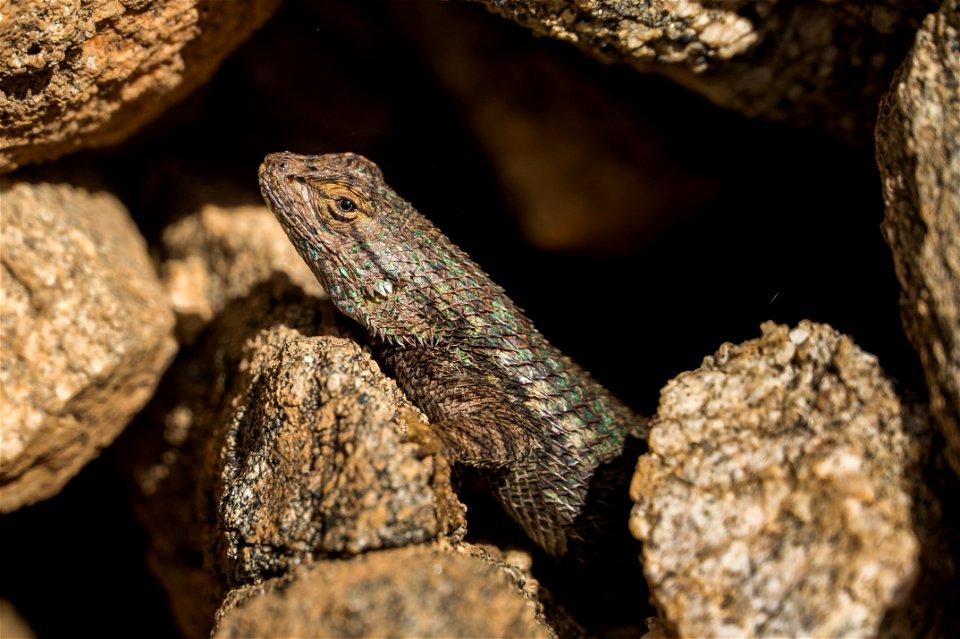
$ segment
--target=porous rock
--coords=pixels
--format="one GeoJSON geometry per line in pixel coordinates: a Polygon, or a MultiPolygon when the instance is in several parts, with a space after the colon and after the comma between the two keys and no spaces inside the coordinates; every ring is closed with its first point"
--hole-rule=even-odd
{"type": "Polygon", "coordinates": [[[123,140],[208,79],[226,56],[272,15],[280,0],[229,2],[208,0],[14,0],[3,5],[0,21],[0,171],[8,171],[22,164],[52,159],[81,148],[102,146],[123,140]]]}
{"type": "Polygon", "coordinates": [[[555,0],[521,0],[514,2],[483,0],[489,8],[541,34],[575,43],[582,49],[604,61],[629,63],[643,71],[657,71],[702,94],[719,105],[755,117],[822,126],[845,138],[866,139],[875,120],[876,106],[923,16],[936,7],[936,2],[899,0],[871,3],[835,2],[770,2],[766,0],[739,0],[734,2],[593,0],[572,3],[555,0]]]}
{"type": "Polygon", "coordinates": [[[654,600],[663,616],[679,636],[874,636],[886,612],[904,601],[918,574],[918,544],[911,517],[911,473],[921,452],[904,429],[901,406],[875,358],[826,325],[803,321],[795,328],[766,323],[761,337],[738,346],[726,343],[697,370],[679,375],[662,390],[659,410],[652,427],[649,453],[640,457],[630,492],[636,503],[630,522],[634,534],[645,543],[642,560],[654,600]]]}
{"type": "Polygon", "coordinates": [[[351,559],[323,561],[297,569],[289,577],[247,587],[231,593],[218,615],[218,625],[213,635],[217,639],[257,636],[404,637],[550,637],[552,632],[538,621],[535,603],[522,595],[517,585],[502,570],[478,558],[425,548],[412,547],[368,553],[351,559]]]}
{"type": "Polygon", "coordinates": [[[53,495],[120,433],[135,413],[148,401],[177,347],[172,335],[173,318],[141,235],[121,203],[107,191],[91,183],[28,181],[5,178],[0,183],[3,214],[0,327],[3,345],[0,368],[3,446],[0,452],[0,511],[8,512],[53,495]]]}
{"type": "Polygon", "coordinates": [[[897,274],[902,286],[901,313],[905,331],[921,357],[930,394],[930,407],[944,434],[951,466],[960,474],[960,53],[960,1],[950,0],[923,22],[912,51],[897,73],[890,91],[882,102],[877,128],[877,161],[881,173],[886,211],[882,230],[893,252],[897,274]]]}

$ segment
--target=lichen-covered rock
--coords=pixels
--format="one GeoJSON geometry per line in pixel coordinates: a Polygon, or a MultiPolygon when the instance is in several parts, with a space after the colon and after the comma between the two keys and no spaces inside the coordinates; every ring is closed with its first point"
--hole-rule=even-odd
{"type": "Polygon", "coordinates": [[[882,230],[893,252],[898,277],[902,285],[901,308],[905,331],[920,354],[930,394],[931,409],[945,435],[948,457],[954,470],[960,474],[960,52],[960,1],[947,0],[938,12],[929,16],[918,33],[913,50],[898,71],[889,94],[883,100],[877,127],[877,161],[881,173],[886,212],[882,230]]]}
{"type": "Polygon", "coordinates": [[[226,208],[207,203],[199,212],[186,217],[167,228],[162,235],[165,257],[162,267],[163,280],[171,305],[178,319],[178,331],[181,341],[189,343],[230,301],[246,297],[253,287],[267,280],[276,273],[284,273],[307,294],[322,298],[324,294],[316,278],[298,254],[271,212],[263,205],[226,208]]]}
{"type": "Polygon", "coordinates": [[[3,210],[0,328],[3,346],[0,356],[0,395],[2,406],[2,449],[0,453],[0,511],[8,512],[53,495],[120,433],[135,413],[148,401],[177,347],[172,335],[174,321],[141,235],[121,203],[102,188],[88,184],[15,180],[0,179],[0,198],[3,210]]]}
{"type": "Polygon", "coordinates": [[[227,55],[271,16],[280,0],[229,2],[208,0],[14,0],[4,4],[0,18],[0,171],[10,170],[22,164],[52,159],[81,148],[118,143],[208,79],[227,55]]]}
{"type": "Polygon", "coordinates": [[[538,621],[535,603],[522,595],[517,585],[502,570],[477,558],[424,548],[404,548],[368,553],[351,559],[322,561],[297,569],[288,577],[238,589],[231,594],[218,614],[218,625],[213,635],[217,639],[260,636],[317,637],[552,637],[550,630],[538,621]]]}
{"type": "Polygon", "coordinates": [[[601,60],[630,63],[642,71],[658,71],[702,94],[721,106],[754,116],[800,124],[816,124],[844,137],[865,139],[872,127],[877,103],[907,48],[922,17],[937,6],[935,1],[889,0],[877,3],[830,2],[771,2],[764,0],[739,0],[735,2],[675,1],[589,0],[573,3],[550,0],[522,0],[511,2],[483,0],[489,8],[543,35],[573,42],[601,60]]]}
{"type": "Polygon", "coordinates": [[[117,461],[139,490],[133,501],[134,512],[150,536],[148,563],[166,591],[176,623],[185,637],[207,637],[213,624],[213,616],[228,588],[225,577],[209,569],[219,566],[214,551],[221,540],[216,511],[217,495],[213,494],[217,483],[216,454],[223,442],[224,424],[242,374],[248,341],[257,339],[262,328],[272,326],[294,336],[337,335],[333,306],[327,301],[304,295],[304,290],[273,274],[244,297],[230,301],[193,347],[182,351],[157,390],[156,396],[117,443],[117,461]]]}
{"type": "Polygon", "coordinates": [[[640,458],[630,492],[636,503],[630,522],[635,535],[644,542],[643,563],[655,602],[668,623],[682,636],[875,636],[884,614],[907,596],[918,573],[918,544],[911,517],[911,471],[918,462],[919,449],[903,427],[901,405],[874,357],[859,350],[850,339],[825,325],[804,321],[793,329],[767,322],[761,338],[736,346],[726,343],[697,370],[680,375],[665,386],[650,437],[650,452],[640,458]]]}
{"type": "Polygon", "coordinates": [[[424,455],[419,445],[405,440],[408,428],[417,428],[418,416],[396,386],[352,340],[330,337],[301,337],[289,328],[277,326],[262,331],[248,343],[249,353],[242,365],[248,380],[233,401],[220,454],[217,512],[223,570],[232,585],[282,573],[317,556],[348,556],[375,549],[410,545],[432,540],[446,529],[432,485],[440,467],[443,497],[455,503],[449,488],[449,467],[437,464],[437,455],[424,455]]]}

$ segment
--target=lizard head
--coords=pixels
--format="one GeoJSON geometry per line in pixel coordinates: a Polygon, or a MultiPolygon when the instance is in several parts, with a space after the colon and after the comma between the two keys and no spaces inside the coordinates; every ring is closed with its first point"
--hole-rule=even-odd
{"type": "Polygon", "coordinates": [[[334,154],[306,156],[286,152],[269,154],[259,168],[259,178],[262,194],[301,256],[312,269],[340,311],[360,323],[377,338],[401,344],[433,342],[462,329],[465,314],[471,312],[471,300],[483,299],[482,289],[500,291],[454,244],[386,184],[377,165],[357,154],[334,154]]]}

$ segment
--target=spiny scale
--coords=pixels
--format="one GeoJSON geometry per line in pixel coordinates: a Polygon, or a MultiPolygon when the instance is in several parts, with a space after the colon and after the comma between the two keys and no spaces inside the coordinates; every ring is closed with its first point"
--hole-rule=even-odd
{"type": "Polygon", "coordinates": [[[587,556],[586,547],[625,532],[628,473],[633,461],[622,456],[628,430],[638,432],[643,423],[576,365],[549,344],[505,293],[461,250],[387,185],[375,164],[353,153],[312,156],[277,153],[267,156],[259,171],[262,194],[295,246],[329,293],[338,309],[364,326],[378,345],[379,356],[394,373],[403,390],[427,414],[452,459],[484,469],[484,475],[507,512],[548,554],[587,556]]]}

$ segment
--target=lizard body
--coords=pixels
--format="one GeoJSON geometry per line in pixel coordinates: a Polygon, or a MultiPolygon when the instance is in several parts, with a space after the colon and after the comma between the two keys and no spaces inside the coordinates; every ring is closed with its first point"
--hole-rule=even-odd
{"type": "Polygon", "coordinates": [[[553,557],[580,553],[580,548],[610,536],[610,527],[625,529],[628,472],[633,463],[622,454],[629,430],[638,432],[642,422],[580,368],[547,342],[523,313],[471,259],[385,183],[377,165],[354,153],[313,156],[276,153],[268,155],[258,171],[262,194],[297,249],[328,292],[337,308],[367,329],[383,362],[393,371],[402,389],[429,417],[451,460],[480,468],[500,503],[531,539],[553,557]],[[609,521],[614,509],[623,508],[618,521],[609,521]]]}

